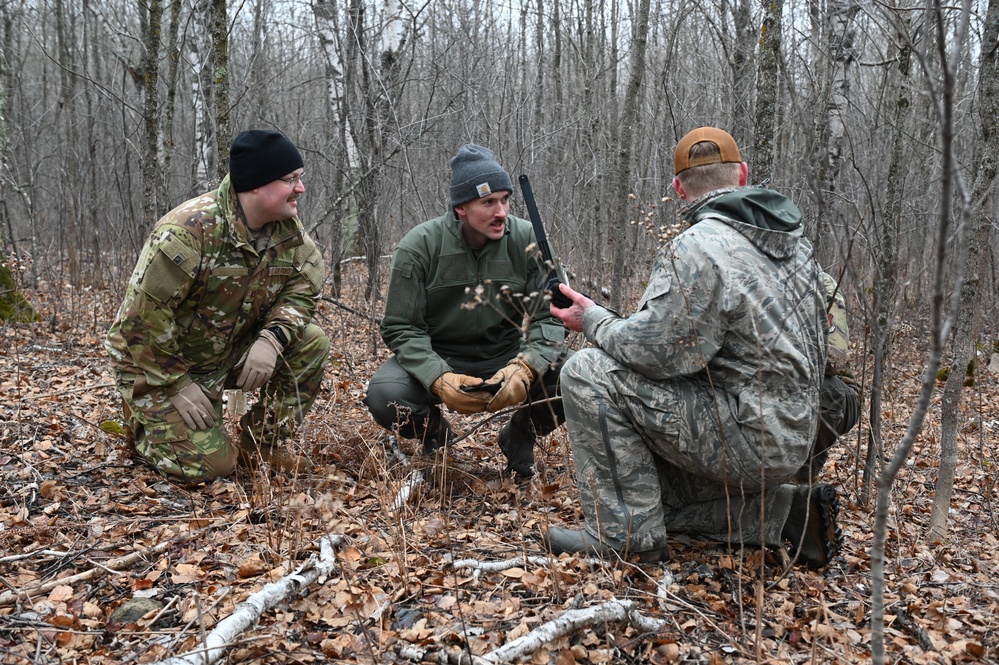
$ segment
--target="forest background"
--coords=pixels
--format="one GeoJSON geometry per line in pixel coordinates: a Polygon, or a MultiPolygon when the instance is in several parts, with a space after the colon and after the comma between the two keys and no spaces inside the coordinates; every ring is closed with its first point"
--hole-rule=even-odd
{"type": "Polygon", "coordinates": [[[999,1],[938,2],[566,0],[385,2],[0,0],[0,234],[5,296],[24,295],[1,313],[0,460],[4,481],[0,521],[0,581],[12,597],[0,596],[0,661],[33,662],[151,660],[190,646],[237,602],[338,528],[354,539],[337,584],[262,620],[270,630],[238,644],[244,660],[386,662],[401,659],[399,642],[483,654],[570,607],[591,606],[613,594],[635,597],[650,615],[675,617],[675,625],[655,632],[605,626],[551,642],[533,654],[536,662],[704,661],[997,661],[996,437],[999,426],[995,192],[999,1]],[[840,280],[850,310],[854,372],[864,385],[864,418],[828,471],[844,498],[847,545],[841,561],[824,573],[785,569],[777,558],[678,541],[666,601],[642,569],[559,561],[473,578],[450,573],[441,552],[475,552],[482,560],[523,551],[530,531],[558,516],[578,521],[573,472],[563,431],[543,446],[536,483],[521,487],[495,474],[495,421],[469,422],[453,466],[428,478],[418,502],[389,511],[412,469],[358,407],[365,381],[386,354],[377,335],[388,257],[405,230],[446,210],[449,157],[466,141],[489,146],[512,174],[529,173],[554,245],[573,283],[626,313],[637,302],[660,241],[674,232],[676,202],[671,199],[672,148],[683,133],[707,123],[732,132],[750,166],[750,180],[785,193],[800,206],[823,267],[840,280]],[[119,417],[101,344],[150,225],[173,206],[216,185],[228,168],[228,145],[236,131],[275,127],[293,139],[305,157],[303,220],[324,252],[330,273],[320,318],[335,340],[327,386],[304,436],[331,469],[326,477],[282,481],[263,473],[194,493],[165,483],[129,457],[109,423],[119,417]],[[171,539],[177,546],[98,584],[41,585],[171,539]],[[130,623],[109,618],[124,601],[148,595],[168,608],[130,623]],[[232,595],[200,606],[223,587],[232,595]]]}

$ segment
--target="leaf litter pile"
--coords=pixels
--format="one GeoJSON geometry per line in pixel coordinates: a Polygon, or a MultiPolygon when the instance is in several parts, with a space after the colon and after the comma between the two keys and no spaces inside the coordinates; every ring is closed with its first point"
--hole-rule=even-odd
{"type": "MultiPolygon", "coordinates": [[[[183,656],[184,662],[293,663],[520,662],[538,663],[869,663],[873,508],[859,505],[861,444],[867,440],[866,417],[833,454],[824,477],[840,490],[844,551],[825,571],[789,566],[784,552],[730,548],[685,537],[672,539],[670,562],[652,565],[543,554],[536,538],[545,526],[581,525],[574,471],[564,427],[539,442],[537,474],[530,483],[508,478],[494,437],[509,414],[450,418],[461,439],[446,456],[425,460],[411,441],[397,440],[372,422],[362,402],[366,380],[388,356],[372,321],[381,311],[360,299],[364,275],[347,275],[342,300],[324,299],[317,318],[333,342],[323,390],[294,444],[316,462],[316,470],[296,477],[241,468],[234,477],[189,489],[166,481],[132,455],[120,431],[120,403],[101,344],[119,301],[112,291],[88,290],[54,298],[49,290],[27,291],[45,321],[32,325],[0,324],[0,663],[150,663],[183,656]],[[228,630],[254,604],[258,610],[236,630],[228,630]]],[[[885,644],[892,663],[999,662],[999,526],[996,503],[999,378],[986,353],[973,386],[964,390],[959,437],[961,452],[947,543],[928,543],[925,536],[939,460],[939,406],[934,406],[893,491],[886,559],[885,644]]],[[[890,453],[903,436],[925,362],[926,330],[916,323],[901,329],[884,406],[884,441],[890,453]]],[[[854,370],[862,370],[865,358],[855,349],[854,370]]]]}

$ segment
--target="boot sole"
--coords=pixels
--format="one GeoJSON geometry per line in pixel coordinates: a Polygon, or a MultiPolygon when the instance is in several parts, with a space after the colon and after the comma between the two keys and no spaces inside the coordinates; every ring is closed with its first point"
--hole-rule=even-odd
{"type": "MultiPolygon", "coordinates": [[[[839,508],[838,496],[834,487],[828,484],[822,484],[812,487],[810,499],[809,519],[805,532],[805,541],[801,550],[810,550],[821,549],[823,556],[818,559],[813,557],[803,556],[805,563],[811,568],[816,569],[824,567],[841,552],[843,540],[842,532],[837,523],[839,508]]],[[[804,555],[804,551],[799,554],[804,555]]]]}

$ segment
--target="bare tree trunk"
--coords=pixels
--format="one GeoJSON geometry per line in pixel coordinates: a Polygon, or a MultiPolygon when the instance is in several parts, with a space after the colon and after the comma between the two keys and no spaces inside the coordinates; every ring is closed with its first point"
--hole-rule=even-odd
{"type": "MultiPolygon", "coordinates": [[[[962,190],[955,155],[955,135],[954,112],[955,100],[954,77],[961,63],[968,8],[966,4],[956,32],[951,32],[940,0],[933,0],[932,6],[927,9],[926,29],[935,31],[935,47],[941,69],[939,90],[930,80],[930,95],[936,104],[940,127],[941,177],[938,221],[934,252],[935,259],[932,298],[930,352],[922,380],[921,390],[906,432],[892,458],[879,477],[874,532],[871,550],[872,603],[871,618],[871,649],[873,662],[877,665],[885,663],[884,619],[885,583],[884,566],[885,548],[891,493],[898,473],[904,463],[921,428],[935,388],[937,372],[942,360],[944,345],[952,323],[952,311],[945,311],[945,279],[949,249],[948,238],[951,232],[954,189],[962,190]]],[[[963,257],[956,257],[957,278],[954,289],[961,291],[963,257]]],[[[966,196],[962,199],[961,214],[966,218],[970,210],[966,196]]]]}
{"type": "MultiPolygon", "coordinates": [[[[270,110],[270,96],[271,92],[267,84],[267,52],[265,46],[270,25],[270,18],[267,11],[269,3],[265,0],[255,0],[253,4],[253,28],[250,56],[251,65],[249,76],[250,83],[247,92],[250,101],[248,119],[251,126],[259,126],[264,118],[271,117],[270,110]]],[[[317,3],[312,6],[315,9],[317,3]]]]}
{"type": "Polygon", "coordinates": [[[189,55],[194,71],[191,86],[191,102],[194,107],[195,127],[195,153],[193,180],[194,189],[190,194],[200,193],[209,189],[215,161],[212,126],[210,111],[212,107],[211,97],[212,91],[212,75],[210,70],[211,54],[204,46],[210,35],[210,3],[214,0],[191,0],[191,29],[187,40],[190,45],[189,55]]]}
{"type": "Polygon", "coordinates": [[[337,3],[333,0],[319,0],[313,3],[313,12],[316,20],[319,43],[322,50],[326,85],[329,140],[332,149],[329,157],[332,168],[333,191],[338,193],[328,214],[333,220],[332,242],[333,246],[332,275],[334,297],[340,297],[342,274],[340,260],[343,254],[345,241],[345,222],[352,197],[343,194],[348,187],[348,174],[354,172],[357,162],[356,147],[347,128],[347,105],[344,74],[342,31],[337,3]]]}
{"type": "Polygon", "coordinates": [[[821,50],[823,61],[828,53],[829,62],[827,83],[820,98],[824,107],[819,116],[814,167],[816,171],[814,192],[816,200],[812,210],[810,227],[814,229],[814,245],[822,265],[828,268],[838,261],[845,262],[847,252],[840,251],[838,231],[843,228],[843,206],[836,195],[842,162],[843,146],[846,134],[846,123],[844,119],[850,100],[850,67],[855,57],[853,19],[861,6],[854,0],[828,0],[825,26],[821,28],[824,46],[821,50]]]}
{"type": "MultiPolygon", "coordinates": [[[[15,280],[13,262],[9,261],[2,233],[0,231],[0,323],[7,321],[27,322],[33,320],[34,314],[32,306],[24,297],[15,280]]],[[[5,40],[0,43],[0,186],[9,180],[9,172],[5,113],[8,84],[8,71],[4,43],[10,43],[5,40]]],[[[0,229],[11,229],[5,197],[0,202],[0,229]]],[[[0,6],[0,26],[4,29],[0,34],[9,35],[10,19],[3,6],[0,6]]]]}
{"type": "MultiPolygon", "coordinates": [[[[613,200],[621,203],[628,202],[632,187],[631,178],[632,143],[639,107],[639,100],[646,68],[646,56],[649,28],[650,0],[640,0],[633,33],[633,42],[630,49],[629,67],[630,71],[628,85],[626,90],[618,137],[617,183],[613,200]]],[[[622,225],[622,232],[613,248],[614,264],[612,270],[612,306],[619,308],[624,299],[623,286],[630,262],[627,252],[629,246],[626,239],[631,229],[627,216],[618,223],[622,225]]]]}
{"type": "MultiPolygon", "coordinates": [[[[10,86],[6,44],[10,44],[13,20],[6,4],[1,4],[0,9],[0,63],[0,183],[13,183],[13,179],[10,174],[9,161],[10,157],[7,142],[7,121],[6,117],[7,97],[10,86]]],[[[5,195],[0,198],[0,221],[4,222],[0,228],[0,245],[3,244],[3,232],[9,233],[8,238],[13,256],[18,257],[17,239],[12,227],[5,195]]],[[[4,194],[7,188],[4,184],[4,194]]]]}
{"type": "MultiPolygon", "coordinates": [[[[596,104],[597,68],[597,35],[595,21],[594,0],[589,0],[585,6],[583,22],[583,37],[580,58],[583,69],[582,105],[584,124],[582,132],[584,153],[580,158],[583,162],[592,166],[592,171],[583,176],[586,182],[597,183],[601,181],[597,172],[600,155],[599,138],[602,132],[601,126],[603,118],[596,104]]],[[[592,215],[586,236],[589,240],[587,255],[593,258],[589,275],[597,292],[605,282],[604,263],[606,248],[606,212],[602,204],[602,196],[594,196],[592,200],[592,215]]]]}
{"type": "Polygon", "coordinates": [[[944,541],[947,535],[947,521],[954,488],[954,478],[958,460],[957,436],[960,400],[968,365],[974,355],[974,341],[980,326],[980,276],[987,268],[989,237],[992,224],[988,211],[992,210],[992,191],[997,169],[997,154],[999,150],[999,37],[999,0],[990,0],[984,25],[985,29],[981,51],[979,114],[981,118],[983,147],[971,198],[972,206],[969,222],[977,226],[968,245],[967,271],[961,292],[955,329],[953,358],[941,402],[941,460],[927,533],[929,542],[944,541]]]}
{"type": "Polygon", "coordinates": [[[145,229],[151,229],[157,218],[157,188],[159,128],[158,66],[162,24],[162,0],[149,0],[148,5],[149,11],[145,43],[146,51],[144,61],[144,105],[143,118],[144,122],[143,175],[143,218],[145,229]]]}
{"type": "Polygon", "coordinates": [[[749,145],[752,129],[749,123],[752,113],[754,61],[754,53],[757,35],[752,22],[752,10],[750,0],[733,0],[731,9],[734,37],[731,41],[732,52],[729,60],[732,70],[731,133],[739,146],[749,145]]]}
{"type": "Polygon", "coordinates": [[[226,0],[211,0],[210,29],[212,43],[211,58],[211,68],[213,84],[212,91],[212,101],[215,113],[216,165],[215,172],[219,183],[228,172],[229,160],[229,149],[232,137],[231,118],[229,104],[229,70],[227,5],[226,0]]]}
{"type": "Polygon", "coordinates": [[[174,121],[176,110],[176,102],[179,66],[180,60],[179,29],[182,0],[172,0],[170,7],[170,22],[166,48],[168,63],[165,107],[163,115],[163,127],[160,144],[162,169],[157,185],[158,194],[157,199],[159,204],[156,213],[157,218],[163,216],[166,212],[169,198],[167,190],[167,181],[165,174],[170,173],[170,169],[175,145],[174,136],[174,121]]]}
{"type": "Polygon", "coordinates": [[[898,16],[898,77],[895,83],[895,101],[892,139],[887,176],[887,182],[877,241],[872,250],[875,265],[874,296],[875,321],[872,327],[874,360],[870,397],[869,441],[864,466],[860,494],[860,503],[868,507],[872,498],[874,484],[882,458],[883,444],[881,437],[882,423],[882,396],[887,373],[886,369],[891,349],[891,330],[895,320],[898,290],[898,255],[897,238],[899,230],[901,210],[901,180],[903,176],[903,158],[904,118],[909,108],[911,44],[908,13],[903,11],[898,16]]]}
{"type": "Polygon", "coordinates": [[[777,100],[783,5],[783,0],[766,0],[763,5],[765,13],[760,36],[760,51],[757,70],[757,95],[752,165],[757,177],[757,181],[766,182],[773,177],[774,151],[774,125],[778,107],[777,100]]]}

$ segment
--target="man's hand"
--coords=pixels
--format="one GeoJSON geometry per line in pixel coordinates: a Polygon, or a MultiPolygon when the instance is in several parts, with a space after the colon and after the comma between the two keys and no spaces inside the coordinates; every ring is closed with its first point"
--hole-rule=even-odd
{"type": "Polygon", "coordinates": [[[462,386],[475,386],[480,385],[484,382],[476,377],[450,372],[446,372],[435,380],[431,387],[431,391],[442,400],[449,409],[464,414],[472,414],[484,411],[493,396],[489,393],[484,391],[463,391],[462,386]]]}
{"type": "Polygon", "coordinates": [[[200,385],[196,383],[192,383],[169,398],[172,404],[179,412],[187,426],[193,430],[205,430],[209,428],[215,423],[216,417],[215,407],[200,385]]]}
{"type": "Polygon", "coordinates": [[[531,385],[535,378],[535,370],[525,361],[519,357],[513,359],[486,382],[492,384],[501,382],[502,386],[486,407],[488,411],[495,412],[510,406],[521,404],[526,400],[531,385]]]}
{"type": "Polygon", "coordinates": [[[272,377],[276,364],[277,358],[282,353],[282,348],[275,335],[269,330],[263,330],[242,360],[242,371],[236,383],[237,387],[246,392],[254,391],[264,385],[272,377]]]}
{"type": "Polygon", "coordinates": [[[583,317],[586,310],[595,304],[590,298],[574,290],[566,284],[559,284],[560,292],[571,299],[573,304],[567,308],[558,308],[554,304],[550,305],[550,313],[560,319],[561,319],[566,329],[577,332],[583,332],[583,317]]]}

